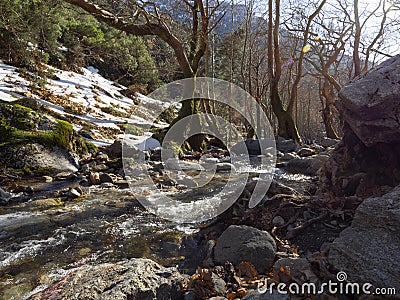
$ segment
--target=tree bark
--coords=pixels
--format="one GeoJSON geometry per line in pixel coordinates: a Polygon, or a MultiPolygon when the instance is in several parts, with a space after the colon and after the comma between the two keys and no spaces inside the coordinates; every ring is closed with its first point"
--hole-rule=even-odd
{"type": "Polygon", "coordinates": [[[326,135],[329,138],[335,139],[339,139],[339,137],[334,128],[333,123],[333,111],[335,103],[335,96],[329,83],[327,79],[325,79],[322,90],[322,95],[325,99],[325,106],[323,109],[322,114],[324,125],[325,125],[326,135]]]}
{"type": "Polygon", "coordinates": [[[278,87],[281,74],[281,67],[282,69],[279,47],[280,0],[275,0],[276,3],[275,24],[273,24],[273,0],[269,0],[268,4],[269,8],[268,19],[268,40],[267,45],[268,55],[268,65],[270,80],[270,99],[273,112],[277,118],[278,122],[278,136],[288,139],[292,139],[297,143],[301,144],[301,139],[297,128],[290,111],[286,110],[280,97],[278,87]]]}
{"type": "Polygon", "coordinates": [[[284,109],[283,104],[279,95],[278,87],[274,86],[276,87],[272,87],[270,93],[271,93],[270,97],[271,101],[272,109],[278,121],[278,136],[282,137],[286,139],[293,139],[297,143],[301,144],[301,139],[296,125],[293,119],[292,115],[289,111],[284,109]]]}

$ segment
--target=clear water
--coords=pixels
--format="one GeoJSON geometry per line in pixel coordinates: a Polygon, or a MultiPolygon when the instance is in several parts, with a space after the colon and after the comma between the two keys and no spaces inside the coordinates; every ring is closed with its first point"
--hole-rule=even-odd
{"type": "MultiPolygon", "coordinates": [[[[72,268],[91,263],[111,262],[134,257],[148,257],[166,264],[174,264],[173,256],[178,254],[173,250],[166,251],[162,246],[163,241],[170,242],[197,231],[196,224],[179,224],[164,220],[144,210],[129,190],[99,189],[92,189],[86,198],[66,202],[59,206],[40,206],[28,203],[0,208],[0,299],[26,299],[29,295],[47,287],[51,282],[64,276],[72,268]]],[[[219,176],[207,185],[194,191],[189,190],[175,194],[176,199],[183,202],[187,199],[211,203],[226,183],[224,176],[219,176]]],[[[276,177],[290,186],[300,185],[309,178],[305,176],[289,175],[276,169],[276,177]]],[[[254,176],[264,171],[257,168],[257,162],[249,169],[244,169],[243,172],[251,171],[254,176]]]]}

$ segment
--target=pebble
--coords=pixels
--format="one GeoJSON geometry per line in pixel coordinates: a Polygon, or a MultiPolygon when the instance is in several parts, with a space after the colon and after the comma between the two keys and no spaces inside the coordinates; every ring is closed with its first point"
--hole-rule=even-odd
{"type": "Polygon", "coordinates": [[[94,172],[96,173],[91,172],[89,175],[89,179],[91,184],[96,185],[100,184],[101,182],[99,173],[94,172]]]}
{"type": "Polygon", "coordinates": [[[92,170],[96,172],[102,172],[108,170],[108,166],[106,164],[102,163],[101,164],[97,164],[92,166],[92,170]]]}
{"type": "Polygon", "coordinates": [[[123,189],[129,188],[129,184],[127,180],[117,180],[114,184],[120,188],[123,189]]]}
{"type": "Polygon", "coordinates": [[[66,197],[73,199],[75,199],[81,196],[81,192],[80,194],[76,189],[72,188],[68,190],[65,194],[66,197]]]}
{"type": "Polygon", "coordinates": [[[99,176],[100,182],[103,183],[114,183],[114,180],[112,176],[106,173],[100,173],[99,176]]]}
{"type": "Polygon", "coordinates": [[[277,216],[273,218],[272,223],[274,226],[279,227],[284,225],[285,223],[285,222],[284,218],[280,216],[277,216]]]}
{"type": "Polygon", "coordinates": [[[42,176],[41,179],[41,181],[47,183],[51,183],[53,180],[54,179],[50,176],[42,176]]]}
{"type": "Polygon", "coordinates": [[[105,182],[101,183],[100,187],[103,188],[113,188],[114,186],[114,184],[109,182],[105,182]]]}
{"type": "Polygon", "coordinates": [[[10,199],[12,195],[10,194],[12,193],[7,192],[0,188],[0,199],[2,200],[6,200],[10,199]]]}
{"type": "Polygon", "coordinates": [[[82,173],[83,173],[85,174],[90,172],[90,166],[89,164],[85,164],[83,165],[82,165],[81,169],[82,173]]]}

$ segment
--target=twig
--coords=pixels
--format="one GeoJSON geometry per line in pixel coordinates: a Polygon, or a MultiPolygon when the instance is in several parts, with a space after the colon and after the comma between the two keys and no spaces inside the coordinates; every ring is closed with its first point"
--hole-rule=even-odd
{"type": "Polygon", "coordinates": [[[286,237],[288,239],[290,239],[296,236],[298,233],[306,228],[311,225],[326,218],[328,215],[327,211],[326,213],[325,211],[323,214],[315,218],[308,220],[302,224],[292,229],[288,229],[288,231],[286,237]]]}

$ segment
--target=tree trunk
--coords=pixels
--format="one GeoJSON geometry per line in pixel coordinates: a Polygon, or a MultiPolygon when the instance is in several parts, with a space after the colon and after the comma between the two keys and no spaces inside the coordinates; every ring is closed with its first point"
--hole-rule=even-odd
{"type": "Polygon", "coordinates": [[[184,85],[183,97],[182,106],[179,112],[177,117],[172,121],[168,129],[169,131],[173,126],[174,124],[181,120],[185,118],[190,118],[189,122],[190,126],[188,129],[188,133],[189,137],[187,141],[190,146],[191,150],[202,151],[204,147],[205,138],[204,134],[197,134],[197,132],[202,132],[202,122],[199,115],[200,109],[200,99],[196,96],[195,91],[195,79],[196,78],[192,77],[193,83],[184,85]]]}
{"type": "Polygon", "coordinates": [[[322,112],[323,120],[325,127],[326,135],[328,138],[335,139],[339,139],[339,137],[335,130],[333,126],[333,116],[332,105],[331,105],[327,103],[326,107],[324,108],[322,112]]]}
{"type": "Polygon", "coordinates": [[[293,139],[296,143],[301,144],[301,139],[297,128],[292,116],[289,111],[284,109],[278,90],[275,85],[271,90],[271,102],[273,111],[277,118],[278,122],[278,136],[282,137],[286,139],[293,139]]]}
{"type": "Polygon", "coordinates": [[[325,126],[326,133],[326,137],[334,139],[339,139],[339,137],[335,130],[333,126],[333,110],[335,102],[335,96],[328,81],[326,80],[325,79],[324,84],[322,90],[322,95],[325,99],[325,103],[324,108],[322,112],[323,121],[325,126]]]}

